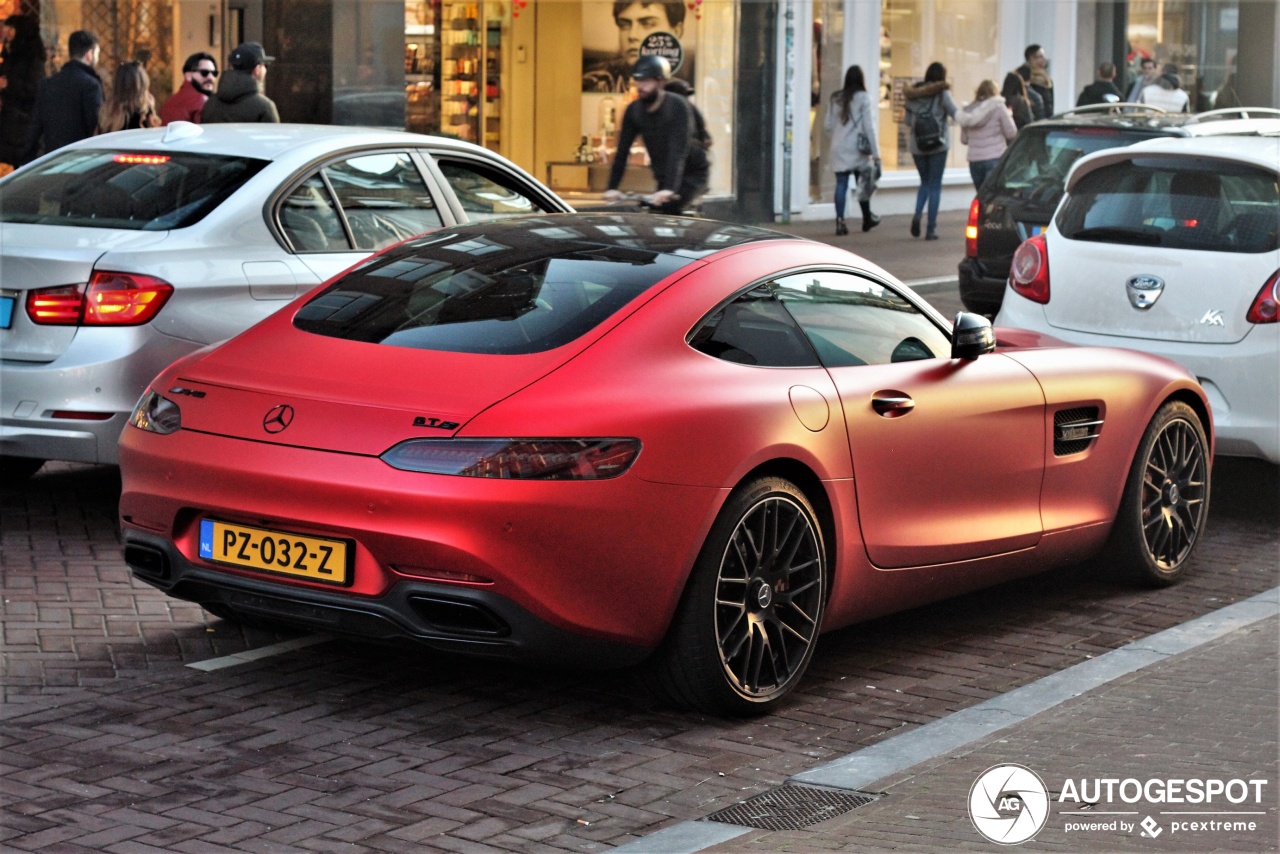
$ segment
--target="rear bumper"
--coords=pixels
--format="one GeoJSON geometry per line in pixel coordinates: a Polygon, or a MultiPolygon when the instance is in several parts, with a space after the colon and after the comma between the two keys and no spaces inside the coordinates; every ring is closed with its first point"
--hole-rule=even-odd
{"type": "Polygon", "coordinates": [[[508,599],[489,591],[407,580],[395,584],[381,596],[367,599],[317,590],[291,588],[278,584],[222,574],[193,564],[162,537],[130,529],[125,537],[125,557],[134,577],[178,599],[224,606],[249,617],[263,618],[311,630],[375,641],[412,641],[441,651],[498,659],[598,667],[620,667],[636,663],[652,652],[648,648],[569,633],[544,622],[508,599]]]}
{"type": "Polygon", "coordinates": [[[958,264],[959,291],[961,300],[967,311],[992,316],[1000,309],[1007,277],[1007,269],[1003,275],[997,275],[978,259],[966,257],[958,264]]]}
{"type": "Polygon", "coordinates": [[[1194,375],[1204,388],[1213,411],[1216,453],[1226,456],[1256,457],[1280,465],[1280,323],[1256,325],[1241,341],[1231,344],[1203,344],[1162,341],[1087,333],[1053,327],[1048,324],[1043,306],[1015,295],[1004,302],[997,320],[998,325],[1038,330],[1076,345],[1126,348],[1154,354],[1178,363],[1194,375]]]}

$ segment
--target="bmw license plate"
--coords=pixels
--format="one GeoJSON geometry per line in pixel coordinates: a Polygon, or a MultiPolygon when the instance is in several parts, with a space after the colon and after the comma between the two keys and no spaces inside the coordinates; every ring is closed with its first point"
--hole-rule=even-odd
{"type": "Polygon", "coordinates": [[[349,583],[351,546],[349,541],[313,537],[245,526],[207,519],[200,523],[199,556],[209,561],[273,573],[283,574],[335,585],[345,585],[349,583]]]}
{"type": "Polygon", "coordinates": [[[10,296],[0,296],[0,329],[7,329],[11,327],[13,318],[13,313],[16,302],[14,297],[10,296]]]}

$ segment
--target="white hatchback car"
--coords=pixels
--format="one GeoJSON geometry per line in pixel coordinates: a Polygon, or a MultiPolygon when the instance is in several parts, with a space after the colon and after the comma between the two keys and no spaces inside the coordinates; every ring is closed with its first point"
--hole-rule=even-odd
{"type": "Polygon", "coordinates": [[[1124,347],[1155,353],[1179,362],[1195,374],[1211,399],[1219,454],[1262,458],[1280,464],[1280,135],[1154,140],[1081,158],[1069,175],[1064,196],[1046,233],[1023,242],[1015,255],[997,325],[1035,330],[1081,345],[1124,347]]]}
{"type": "Polygon", "coordinates": [[[390,244],[444,225],[572,209],[529,174],[484,148],[450,139],[362,128],[276,124],[197,125],[181,122],[163,128],[102,135],[62,148],[0,180],[0,476],[31,475],[46,459],[115,463],[117,438],[138,397],[157,373],[180,356],[240,332],[314,286],[390,244]]]}

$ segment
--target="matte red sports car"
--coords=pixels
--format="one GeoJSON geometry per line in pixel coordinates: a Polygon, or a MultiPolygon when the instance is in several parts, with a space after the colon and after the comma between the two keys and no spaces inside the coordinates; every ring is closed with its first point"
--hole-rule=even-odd
{"type": "Polygon", "coordinates": [[[1069,347],[1024,332],[999,345],[985,319],[961,313],[953,327],[884,270],[838,248],[741,225],[647,215],[559,215],[447,229],[398,245],[340,276],[223,345],[194,354],[165,370],[139,403],[121,440],[125,557],[139,579],[226,618],[264,618],[368,639],[412,639],[433,647],[482,655],[620,665],[647,659],[659,689],[682,704],[723,714],[762,711],[786,696],[807,668],[819,632],[1094,555],[1153,584],[1171,583],[1185,571],[1208,513],[1212,435],[1209,405],[1194,379],[1174,363],[1136,352],[1069,347]]]}

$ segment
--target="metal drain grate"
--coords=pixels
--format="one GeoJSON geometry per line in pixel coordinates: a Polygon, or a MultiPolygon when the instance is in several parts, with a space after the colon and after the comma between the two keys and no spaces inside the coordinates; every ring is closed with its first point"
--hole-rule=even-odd
{"type": "Polygon", "coordinates": [[[847,812],[876,800],[878,796],[860,792],[846,792],[814,787],[788,784],[721,810],[708,817],[712,821],[767,830],[791,830],[804,828],[847,812]]]}

